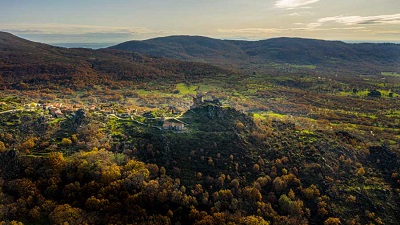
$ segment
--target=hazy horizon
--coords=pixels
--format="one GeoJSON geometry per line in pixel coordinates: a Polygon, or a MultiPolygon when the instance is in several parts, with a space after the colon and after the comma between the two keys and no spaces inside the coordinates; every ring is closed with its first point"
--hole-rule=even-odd
{"type": "MultiPolygon", "coordinates": [[[[23,35],[13,34],[21,38],[27,39],[28,40],[37,42],[47,44],[54,46],[68,48],[87,48],[96,49],[105,48],[125,42],[130,41],[138,41],[147,40],[149,39],[133,40],[127,40],[119,42],[100,42],[102,41],[96,42],[69,42],[61,43],[63,42],[58,43],[44,42],[38,41],[23,35]]],[[[400,41],[396,41],[374,40],[332,40],[320,39],[318,40],[333,41],[341,41],[343,42],[352,44],[353,43],[385,43],[400,44],[400,41]]],[[[253,39],[255,40],[247,39],[235,39],[221,38],[223,39],[218,38],[216,39],[225,40],[230,40],[253,41],[257,41],[270,39],[277,38],[302,38],[300,37],[270,37],[272,38],[260,39],[253,39]]],[[[172,36],[202,36],[200,35],[189,35],[184,34],[180,35],[169,35],[172,36]]],[[[159,37],[153,37],[156,38],[165,38],[170,36],[161,36],[159,37]]],[[[205,37],[207,36],[203,36],[201,37],[205,37]]],[[[151,39],[153,38],[148,38],[151,39]]]]}
{"type": "Polygon", "coordinates": [[[268,0],[264,1],[256,0],[246,1],[240,0],[200,1],[188,0],[184,2],[176,0],[134,1],[123,0],[111,1],[96,1],[92,0],[82,1],[73,0],[69,1],[60,1],[40,0],[33,2],[18,0],[3,3],[0,12],[0,29],[30,40],[46,43],[119,43],[131,40],[141,40],[156,37],[183,34],[204,36],[222,39],[259,40],[277,37],[293,37],[364,42],[400,42],[400,2],[396,0],[355,0],[350,2],[346,0],[331,1],[321,0],[268,0]]]}

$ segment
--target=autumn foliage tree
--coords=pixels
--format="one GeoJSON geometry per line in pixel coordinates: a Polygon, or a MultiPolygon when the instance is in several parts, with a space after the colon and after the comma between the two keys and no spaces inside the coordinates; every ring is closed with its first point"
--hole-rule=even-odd
{"type": "Polygon", "coordinates": [[[4,142],[0,141],[0,153],[4,152],[6,149],[4,142]]]}

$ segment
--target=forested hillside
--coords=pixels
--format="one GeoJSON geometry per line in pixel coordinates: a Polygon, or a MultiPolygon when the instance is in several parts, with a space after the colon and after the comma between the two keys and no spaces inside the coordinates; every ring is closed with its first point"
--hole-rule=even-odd
{"type": "Polygon", "coordinates": [[[158,38],[141,41],[130,41],[110,47],[110,49],[115,49],[131,51],[149,55],[169,58],[173,58],[188,61],[205,62],[230,68],[242,68],[254,70],[263,66],[273,67],[273,64],[288,64],[308,66],[314,66],[321,70],[335,69],[339,70],[356,71],[369,74],[379,73],[385,69],[389,71],[393,70],[398,71],[400,64],[400,45],[396,44],[373,44],[369,43],[353,44],[346,43],[339,41],[328,41],[311,39],[291,38],[276,38],[258,41],[243,41],[221,40],[198,36],[169,36],[171,37],[158,38]]]}
{"type": "Polygon", "coordinates": [[[182,80],[192,77],[204,77],[222,73],[227,74],[232,72],[206,64],[185,62],[168,59],[159,59],[147,57],[139,54],[122,52],[111,50],[98,51],[87,49],[67,49],[29,41],[17,37],[8,33],[0,32],[0,63],[1,84],[8,86],[20,86],[24,88],[27,86],[34,88],[62,84],[63,87],[78,88],[84,88],[91,85],[100,84],[111,83],[115,81],[136,81],[145,82],[156,79],[165,79],[182,80]]]}

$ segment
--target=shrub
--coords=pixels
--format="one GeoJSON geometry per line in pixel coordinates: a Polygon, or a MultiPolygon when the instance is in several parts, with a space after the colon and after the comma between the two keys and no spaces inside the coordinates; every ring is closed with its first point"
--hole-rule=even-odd
{"type": "Polygon", "coordinates": [[[329,217],[326,221],[325,219],[324,225],[337,225],[341,224],[341,222],[339,218],[337,218],[329,217]]]}
{"type": "Polygon", "coordinates": [[[63,138],[61,142],[63,146],[68,146],[72,144],[72,140],[68,138],[63,138]]]}
{"type": "Polygon", "coordinates": [[[377,98],[381,97],[381,92],[380,92],[376,90],[371,90],[368,94],[369,97],[379,97],[377,98]]]}

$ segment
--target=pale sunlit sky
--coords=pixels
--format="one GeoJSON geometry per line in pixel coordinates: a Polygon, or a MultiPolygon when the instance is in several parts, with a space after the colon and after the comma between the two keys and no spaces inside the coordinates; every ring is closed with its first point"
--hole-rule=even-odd
{"type": "Polygon", "coordinates": [[[275,37],[294,37],[313,38],[331,40],[400,42],[400,0],[113,0],[0,0],[0,30],[9,32],[31,40],[47,43],[117,43],[130,40],[138,40],[171,35],[199,35],[225,39],[259,40],[275,37]]]}

